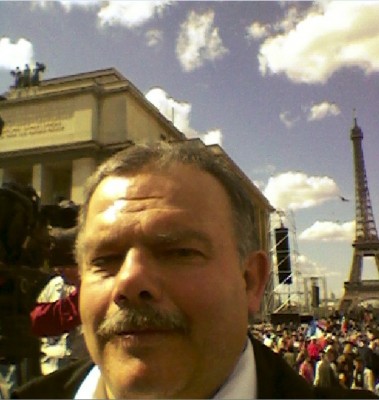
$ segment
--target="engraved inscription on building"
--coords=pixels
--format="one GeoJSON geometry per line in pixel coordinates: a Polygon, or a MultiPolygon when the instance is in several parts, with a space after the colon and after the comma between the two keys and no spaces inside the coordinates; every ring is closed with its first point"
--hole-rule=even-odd
{"type": "Polygon", "coordinates": [[[4,138],[9,137],[7,138],[23,137],[35,135],[40,134],[56,132],[63,132],[65,129],[64,125],[62,121],[44,121],[42,122],[37,122],[29,124],[18,126],[12,126],[4,130],[4,138]]]}
{"type": "Polygon", "coordinates": [[[44,107],[40,105],[30,105],[22,107],[19,111],[15,109],[10,113],[4,128],[2,138],[4,140],[15,138],[25,138],[29,137],[31,139],[37,135],[67,133],[71,133],[73,126],[73,115],[72,108],[67,104],[61,102],[52,107],[50,106],[44,107]]]}

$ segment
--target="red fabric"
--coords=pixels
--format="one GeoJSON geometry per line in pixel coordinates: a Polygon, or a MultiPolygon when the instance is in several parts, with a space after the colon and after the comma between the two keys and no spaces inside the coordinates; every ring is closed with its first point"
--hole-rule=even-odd
{"type": "Polygon", "coordinates": [[[306,379],[308,383],[313,384],[314,378],[314,374],[312,366],[309,362],[305,361],[300,365],[299,372],[299,374],[304,377],[305,381],[306,379]]]}
{"type": "Polygon", "coordinates": [[[325,336],[323,336],[319,338],[318,341],[319,345],[321,350],[324,350],[325,349],[327,344],[327,340],[325,336]]]}
{"type": "Polygon", "coordinates": [[[347,333],[348,327],[348,323],[346,319],[344,317],[341,325],[341,331],[345,334],[347,333]]]}
{"type": "Polygon", "coordinates": [[[320,347],[317,343],[312,342],[308,345],[307,349],[308,353],[312,360],[317,360],[319,359],[320,347]]]}
{"type": "Polygon", "coordinates": [[[79,290],[76,289],[66,297],[55,302],[37,303],[35,307],[30,313],[31,323],[31,330],[33,334],[40,337],[49,336],[58,336],[70,331],[82,323],[79,314],[79,290]]]}

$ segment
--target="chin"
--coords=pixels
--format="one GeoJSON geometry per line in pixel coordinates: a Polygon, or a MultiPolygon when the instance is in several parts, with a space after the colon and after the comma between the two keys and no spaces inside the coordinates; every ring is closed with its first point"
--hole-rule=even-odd
{"type": "Polygon", "coordinates": [[[147,374],[143,374],[139,371],[133,370],[133,374],[129,374],[125,375],[123,374],[116,377],[109,377],[110,385],[108,385],[108,397],[128,399],[168,399],[184,397],[184,398],[189,396],[180,396],[181,389],[178,384],[178,379],[174,377],[172,380],[166,381],[162,379],[157,379],[156,377],[152,377],[147,374]]]}
{"type": "Polygon", "coordinates": [[[184,377],[188,375],[188,372],[182,363],[179,364],[180,355],[177,353],[175,359],[170,360],[163,356],[152,355],[149,357],[144,357],[132,356],[116,349],[114,353],[109,355],[104,361],[102,372],[104,376],[108,392],[109,397],[129,399],[172,398],[186,397],[179,394],[182,390],[183,382],[186,379],[177,379],[181,376],[184,377]]]}

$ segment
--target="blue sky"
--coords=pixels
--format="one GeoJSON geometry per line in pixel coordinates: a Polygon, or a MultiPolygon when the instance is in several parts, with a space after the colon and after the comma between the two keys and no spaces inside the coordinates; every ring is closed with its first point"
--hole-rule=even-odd
{"type": "MultiPolygon", "coordinates": [[[[45,79],[105,68],[114,67],[133,83],[169,118],[189,137],[200,137],[207,143],[219,143],[248,176],[258,185],[275,207],[284,212],[285,222],[291,230],[291,246],[297,250],[296,267],[304,276],[317,275],[327,278],[328,290],[340,295],[351,265],[355,214],[353,160],[350,133],[355,108],[358,122],[364,133],[363,145],[366,167],[375,219],[379,224],[379,119],[378,115],[379,71],[379,1],[323,1],[319,2],[191,1],[92,1],[0,1],[0,93],[6,92],[12,83],[11,70],[26,63],[33,65],[38,61],[46,64],[45,79]],[[342,203],[339,195],[351,200],[342,203]]],[[[373,260],[365,260],[363,278],[379,279],[373,260]]]]}

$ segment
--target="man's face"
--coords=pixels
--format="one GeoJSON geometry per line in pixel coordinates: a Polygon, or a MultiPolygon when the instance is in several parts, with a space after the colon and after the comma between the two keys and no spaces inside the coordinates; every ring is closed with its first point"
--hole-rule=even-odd
{"type": "Polygon", "coordinates": [[[240,263],[233,226],[229,200],[224,190],[215,178],[193,166],[178,164],[163,172],[141,172],[134,175],[105,178],[95,191],[90,202],[83,240],[83,258],[80,309],[86,343],[93,360],[100,366],[107,396],[121,398],[156,397],[181,398],[209,397],[216,391],[232,371],[244,347],[246,339],[248,300],[245,276],[245,263],[240,263]],[[129,318],[130,312],[138,313],[136,317],[129,318]],[[106,321],[106,327],[99,328],[106,321]]]}

